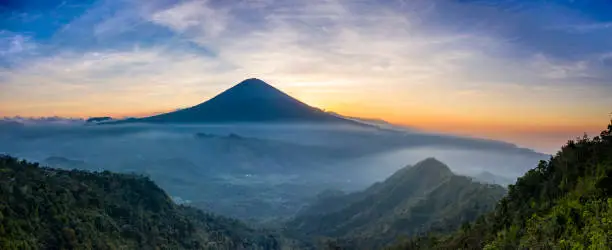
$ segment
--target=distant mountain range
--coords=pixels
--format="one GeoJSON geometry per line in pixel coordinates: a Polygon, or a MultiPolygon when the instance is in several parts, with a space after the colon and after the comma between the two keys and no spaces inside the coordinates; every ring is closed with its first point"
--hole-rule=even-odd
{"type": "Polygon", "coordinates": [[[51,167],[57,168],[60,169],[78,169],[83,170],[92,168],[93,167],[89,165],[85,162],[86,161],[69,159],[64,157],[51,156],[51,157],[46,158],[42,163],[51,167]]]}
{"type": "Polygon", "coordinates": [[[16,121],[6,120],[0,120],[0,128],[7,129],[21,128],[25,125],[21,123],[16,121]]]}
{"type": "Polygon", "coordinates": [[[192,107],[149,117],[141,118],[135,118],[112,122],[109,123],[129,123],[133,122],[148,123],[232,123],[239,122],[243,123],[248,122],[289,122],[342,123],[357,123],[353,121],[329,114],[317,108],[312,107],[290,96],[259,79],[252,78],[243,81],[238,84],[207,101],[192,107]]]}
{"type": "Polygon", "coordinates": [[[413,235],[429,231],[441,232],[455,230],[463,223],[475,220],[478,216],[493,209],[496,203],[507,192],[502,186],[478,183],[468,177],[455,175],[445,164],[433,158],[429,158],[412,166],[403,167],[383,182],[376,183],[363,191],[347,194],[331,191],[320,195],[317,201],[299,213],[297,217],[287,225],[288,233],[312,239],[326,237],[339,239],[335,244],[342,249],[377,249],[394,241],[397,237],[413,235]]]}
{"type": "Polygon", "coordinates": [[[482,171],[482,172],[478,174],[473,176],[474,177],[476,181],[478,181],[486,183],[495,184],[505,186],[512,184],[517,180],[505,177],[493,174],[487,171],[482,171]]]}

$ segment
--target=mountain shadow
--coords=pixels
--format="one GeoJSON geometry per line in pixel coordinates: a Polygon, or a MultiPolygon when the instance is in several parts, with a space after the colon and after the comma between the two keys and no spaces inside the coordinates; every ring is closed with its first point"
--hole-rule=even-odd
{"type": "Polygon", "coordinates": [[[115,122],[113,123],[143,122],[141,123],[220,123],[251,122],[255,123],[262,122],[308,122],[345,123],[358,124],[358,123],[329,114],[319,109],[310,106],[288,95],[259,79],[252,78],[245,80],[207,101],[192,107],[168,113],[142,118],[131,119],[115,122]]]}
{"type": "Polygon", "coordinates": [[[414,165],[405,167],[399,170],[383,182],[376,183],[362,192],[346,194],[328,192],[309,207],[300,212],[287,226],[288,235],[312,242],[322,237],[333,238],[335,247],[351,249],[376,249],[393,242],[396,238],[414,235],[427,231],[450,231],[492,209],[497,201],[505,194],[506,190],[500,186],[484,184],[472,181],[471,178],[456,175],[443,163],[433,158],[429,158],[414,165]]]}

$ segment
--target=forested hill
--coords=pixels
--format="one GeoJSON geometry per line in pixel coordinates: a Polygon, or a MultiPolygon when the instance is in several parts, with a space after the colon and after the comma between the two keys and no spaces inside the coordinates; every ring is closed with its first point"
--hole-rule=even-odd
{"type": "Polygon", "coordinates": [[[558,153],[547,162],[543,161],[535,168],[529,171],[514,184],[509,186],[509,192],[500,202],[493,212],[489,213],[451,235],[432,235],[411,240],[397,245],[392,249],[610,249],[612,240],[612,124],[607,130],[593,138],[584,137],[567,143],[558,153]]]}
{"type": "Polygon", "coordinates": [[[6,250],[15,249],[276,249],[280,248],[278,240],[272,236],[249,228],[235,220],[210,215],[193,208],[176,205],[170,199],[155,183],[145,177],[107,172],[95,173],[74,170],[70,171],[46,168],[7,156],[0,156],[0,249],[6,250]]]}
{"type": "Polygon", "coordinates": [[[448,232],[457,229],[462,223],[476,219],[479,215],[492,210],[497,202],[507,191],[500,186],[478,183],[467,177],[455,175],[445,164],[433,158],[429,158],[412,166],[408,166],[399,170],[383,182],[377,183],[362,192],[347,194],[329,192],[320,196],[319,200],[303,211],[292,221],[287,224],[287,233],[293,237],[299,237],[303,240],[314,242],[321,237],[333,238],[332,245],[339,248],[354,249],[377,249],[393,242],[398,238],[413,235],[427,231],[448,232]]]}

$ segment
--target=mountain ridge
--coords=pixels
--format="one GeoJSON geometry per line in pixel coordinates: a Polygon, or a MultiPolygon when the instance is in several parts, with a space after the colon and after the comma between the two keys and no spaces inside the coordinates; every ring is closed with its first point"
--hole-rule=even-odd
{"type": "Polygon", "coordinates": [[[448,166],[434,158],[428,158],[413,165],[409,165],[397,171],[383,182],[379,182],[360,192],[346,194],[330,192],[299,213],[294,219],[287,224],[288,234],[301,237],[306,241],[319,237],[330,237],[337,240],[336,245],[342,249],[376,249],[392,242],[396,237],[414,234],[430,230],[448,231],[492,208],[498,199],[505,193],[505,189],[497,185],[481,184],[468,177],[455,175],[448,166]]]}

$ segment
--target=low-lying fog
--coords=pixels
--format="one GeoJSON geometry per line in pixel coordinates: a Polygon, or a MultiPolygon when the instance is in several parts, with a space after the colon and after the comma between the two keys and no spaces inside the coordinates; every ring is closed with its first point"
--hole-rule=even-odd
{"type": "Polygon", "coordinates": [[[86,125],[76,122],[58,124],[5,124],[0,127],[0,152],[38,162],[54,167],[131,172],[148,175],[179,202],[188,203],[221,214],[245,219],[264,220],[291,216],[319,192],[329,188],[348,190],[361,189],[392,174],[395,170],[428,157],[435,157],[449,165],[454,172],[479,178],[483,181],[507,184],[548,156],[500,142],[404,131],[392,131],[369,127],[308,125],[256,125],[252,124],[202,125],[86,125]]]}

